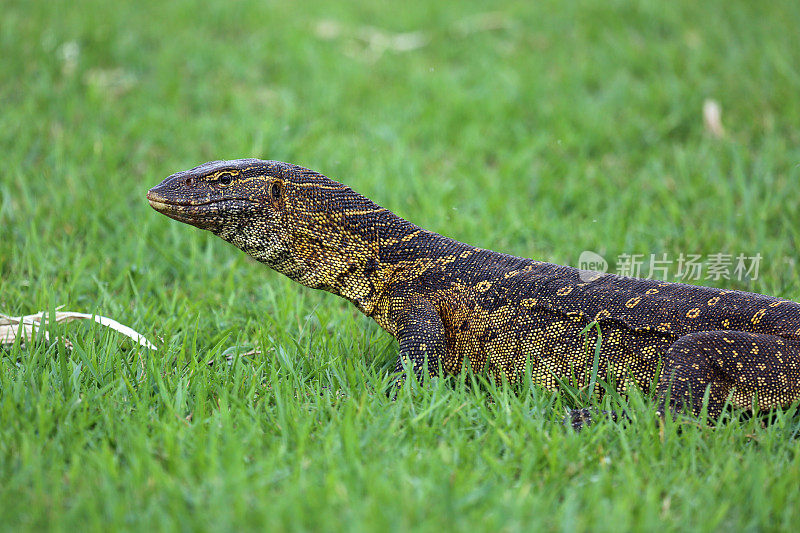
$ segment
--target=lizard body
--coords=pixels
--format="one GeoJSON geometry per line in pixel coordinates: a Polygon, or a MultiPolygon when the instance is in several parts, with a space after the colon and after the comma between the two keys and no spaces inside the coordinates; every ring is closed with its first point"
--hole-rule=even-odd
{"type": "Polygon", "coordinates": [[[597,323],[603,331],[598,375],[609,379],[623,395],[633,385],[646,390],[655,382],[661,409],[687,407],[695,414],[700,414],[703,394],[709,389],[708,413],[712,418],[720,415],[726,401],[739,408],[751,409],[755,397],[760,410],[789,405],[800,397],[800,303],[753,293],[579,271],[571,268],[476,248],[415,226],[342,184],[310,170],[281,162],[246,159],[212,162],[170,176],[147,193],[151,206],[167,216],[211,231],[276,270],[309,287],[326,290],[347,299],[399,340],[400,350],[396,371],[402,383],[404,368],[411,368],[420,380],[441,370],[457,374],[466,358],[475,371],[488,371],[498,379],[518,380],[528,364],[534,382],[554,390],[564,381],[578,387],[588,385],[593,364],[591,333],[580,335],[588,324],[597,323]]]}

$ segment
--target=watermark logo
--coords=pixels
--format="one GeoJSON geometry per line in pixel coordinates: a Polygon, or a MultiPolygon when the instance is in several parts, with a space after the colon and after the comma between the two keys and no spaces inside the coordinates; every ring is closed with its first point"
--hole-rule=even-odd
{"type": "Polygon", "coordinates": [[[586,282],[594,281],[608,272],[608,263],[604,257],[592,251],[586,250],[580,254],[578,263],[579,275],[581,281],[586,282]]]}
{"type": "MultiPolygon", "coordinates": [[[[704,254],[681,253],[676,257],[666,253],[656,254],[630,254],[624,253],[617,256],[614,271],[616,275],[623,277],[643,278],[667,281],[733,280],[744,281],[753,281],[757,279],[762,258],[761,254],[749,255],[744,253],[734,254],[720,253],[704,254]]],[[[586,250],[581,253],[578,260],[579,278],[585,282],[593,281],[609,272],[609,265],[605,258],[595,252],[586,250]]]]}

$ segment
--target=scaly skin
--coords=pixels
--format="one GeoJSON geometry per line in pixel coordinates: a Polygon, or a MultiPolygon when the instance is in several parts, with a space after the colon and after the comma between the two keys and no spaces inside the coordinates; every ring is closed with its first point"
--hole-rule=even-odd
{"type": "MultiPolygon", "coordinates": [[[[552,390],[566,382],[581,388],[590,382],[595,334],[581,335],[581,331],[595,320],[603,331],[598,375],[611,381],[622,395],[633,385],[647,390],[656,378],[660,409],[687,407],[699,415],[705,390],[709,390],[708,414],[718,418],[727,399],[736,407],[751,409],[754,400],[762,410],[789,405],[800,397],[800,303],[759,294],[599,274],[590,281],[575,268],[555,265],[476,248],[419,228],[345,186],[311,170],[280,162],[245,159],[212,162],[172,175],[147,193],[152,207],[171,218],[211,231],[279,272],[308,287],[325,290],[347,299],[399,340],[400,350],[396,371],[402,383],[404,368],[412,368],[418,379],[440,372],[458,373],[466,357],[475,371],[488,371],[498,379],[518,380],[528,364],[534,382],[552,390]]],[[[585,411],[573,414],[575,426],[586,421],[585,411]]]]}

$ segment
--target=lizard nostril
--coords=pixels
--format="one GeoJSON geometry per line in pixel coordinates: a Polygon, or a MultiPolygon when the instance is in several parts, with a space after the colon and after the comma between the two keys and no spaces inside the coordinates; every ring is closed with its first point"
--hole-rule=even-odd
{"type": "Polygon", "coordinates": [[[194,179],[190,177],[191,178],[186,178],[185,182],[186,186],[188,186],[190,187],[194,185],[194,179]]]}

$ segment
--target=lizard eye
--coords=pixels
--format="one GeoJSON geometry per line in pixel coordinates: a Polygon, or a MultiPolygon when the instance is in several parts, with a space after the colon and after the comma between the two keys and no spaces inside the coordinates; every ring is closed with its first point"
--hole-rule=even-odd
{"type": "Polygon", "coordinates": [[[232,178],[230,174],[223,174],[219,176],[218,180],[221,185],[228,185],[232,182],[232,178]]]}
{"type": "Polygon", "coordinates": [[[270,191],[272,198],[276,201],[280,200],[281,196],[282,193],[280,184],[278,182],[274,182],[271,187],[270,191]]]}

